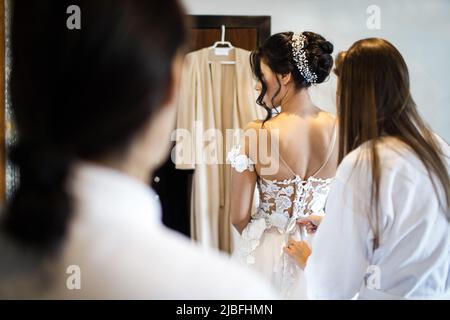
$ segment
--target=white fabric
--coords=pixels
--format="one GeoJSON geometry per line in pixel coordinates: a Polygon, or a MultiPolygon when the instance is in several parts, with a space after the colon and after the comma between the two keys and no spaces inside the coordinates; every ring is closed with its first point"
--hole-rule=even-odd
{"type": "Polygon", "coordinates": [[[75,197],[76,208],[70,228],[70,233],[63,251],[63,266],[76,265],[81,268],[81,290],[69,290],[65,288],[67,274],[61,269],[61,279],[50,296],[69,298],[184,299],[271,299],[276,297],[270,286],[246,270],[233,264],[227,256],[216,253],[202,251],[184,237],[165,228],[161,222],[161,209],[156,195],[150,187],[120,172],[87,163],[82,163],[77,165],[69,185],[75,197]]]}
{"type": "MultiPolygon", "coordinates": [[[[282,180],[268,180],[258,176],[257,185],[259,192],[259,205],[250,222],[243,231],[234,251],[233,256],[244,264],[264,275],[278,290],[284,298],[301,299],[306,298],[306,284],[303,276],[303,272],[297,265],[295,261],[284,252],[283,248],[289,239],[310,241],[312,236],[304,234],[295,221],[300,217],[307,216],[312,214],[323,215],[326,199],[332,179],[320,179],[312,176],[304,181],[300,176],[296,175],[292,179],[282,180]]],[[[228,153],[228,159],[235,171],[242,172],[247,169],[253,171],[254,167],[250,160],[246,155],[239,152],[242,148],[238,144],[228,153]]]]}
{"type": "MultiPolygon", "coordinates": [[[[326,216],[317,231],[312,246],[312,253],[305,269],[309,298],[318,299],[349,299],[357,295],[361,299],[389,299],[402,298],[423,299],[449,297],[450,291],[450,225],[446,217],[447,209],[439,206],[438,196],[444,200],[444,191],[437,180],[438,195],[434,190],[425,168],[417,156],[405,144],[394,138],[387,138],[377,146],[382,170],[380,190],[380,240],[379,247],[373,251],[373,234],[367,212],[370,200],[371,174],[366,144],[346,156],[340,165],[330,191],[326,207],[326,216]],[[368,285],[365,280],[368,275],[371,280],[368,285]],[[378,277],[379,282],[374,277],[378,277]]],[[[450,147],[439,138],[450,169],[450,147]]]]}
{"type": "Polygon", "coordinates": [[[254,162],[244,154],[241,154],[241,148],[243,148],[239,145],[237,145],[232,147],[232,148],[228,154],[227,159],[235,170],[240,173],[244,172],[245,170],[254,171],[254,162]]]}

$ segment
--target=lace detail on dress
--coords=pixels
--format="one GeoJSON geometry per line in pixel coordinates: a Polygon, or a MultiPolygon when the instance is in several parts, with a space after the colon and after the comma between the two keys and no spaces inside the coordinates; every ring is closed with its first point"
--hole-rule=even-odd
{"type": "Polygon", "coordinates": [[[281,214],[287,217],[293,217],[297,218],[303,216],[308,216],[312,214],[319,215],[324,215],[324,207],[331,183],[333,179],[322,179],[311,177],[306,180],[302,180],[298,175],[293,178],[284,180],[270,180],[260,177],[258,180],[258,187],[260,195],[260,204],[254,217],[263,216],[275,213],[281,214]]]}
{"type": "MultiPolygon", "coordinates": [[[[280,234],[284,234],[286,243],[291,236],[302,232],[296,222],[299,217],[313,215],[325,215],[324,210],[327,196],[333,179],[322,179],[311,177],[306,180],[302,180],[298,175],[293,178],[284,180],[268,180],[258,176],[257,184],[260,196],[260,201],[256,213],[253,214],[251,221],[243,231],[240,240],[237,252],[237,255],[244,264],[250,265],[255,263],[254,252],[259,245],[263,234],[266,229],[275,228],[280,234]]],[[[297,279],[299,270],[295,262],[283,252],[282,248],[284,243],[280,250],[278,262],[274,265],[273,272],[281,274],[281,281],[279,288],[284,296],[288,296],[290,291],[297,279]]]]}
{"type": "Polygon", "coordinates": [[[241,173],[248,169],[250,171],[254,171],[254,162],[244,154],[241,154],[241,146],[237,145],[232,148],[228,154],[227,159],[230,163],[233,168],[238,172],[241,173]]]}
{"type": "MultiPolygon", "coordinates": [[[[296,223],[298,218],[313,215],[325,215],[324,208],[333,178],[323,179],[314,177],[326,166],[331,157],[336,138],[336,131],[334,131],[328,154],[323,164],[312,176],[305,180],[294,172],[279,154],[279,158],[292,173],[293,178],[282,180],[270,180],[257,176],[257,185],[259,192],[259,204],[256,212],[252,213],[252,219],[243,231],[234,254],[245,264],[250,265],[261,263],[255,260],[255,252],[260,245],[265,231],[269,229],[274,230],[282,235],[279,245],[275,250],[279,256],[274,259],[273,272],[271,279],[277,279],[275,285],[285,297],[289,296],[299,276],[300,269],[292,258],[283,252],[283,248],[290,237],[303,239],[301,229],[296,223]]],[[[232,165],[239,173],[250,167],[254,170],[254,163],[244,155],[240,155],[240,146],[236,146],[229,154],[228,158],[232,165]]]]}
{"type": "MultiPolygon", "coordinates": [[[[322,179],[311,177],[307,180],[303,180],[298,176],[285,180],[269,180],[259,177],[257,181],[260,197],[259,205],[256,212],[252,214],[252,221],[243,232],[241,246],[246,246],[245,251],[250,256],[257,246],[254,245],[262,234],[261,228],[261,224],[254,224],[254,220],[262,220],[265,222],[264,229],[275,227],[280,233],[288,235],[295,232],[297,227],[296,220],[300,217],[308,216],[312,214],[319,215],[325,215],[324,210],[327,196],[333,179],[322,179]],[[258,225],[258,230],[252,230],[258,225]]],[[[246,262],[255,260],[245,258],[246,262]]]]}
{"type": "MultiPolygon", "coordinates": [[[[254,251],[260,245],[261,237],[267,229],[274,228],[281,234],[285,234],[285,243],[291,236],[302,232],[296,222],[299,217],[308,216],[312,214],[319,215],[325,215],[324,209],[326,201],[333,179],[322,179],[313,177],[303,180],[297,175],[291,179],[279,180],[269,180],[258,176],[257,181],[257,185],[260,197],[259,204],[256,212],[252,214],[252,218],[250,222],[243,231],[237,249],[237,256],[244,264],[251,265],[255,263],[254,251]]],[[[281,246],[279,260],[274,267],[273,272],[281,274],[280,291],[287,297],[298,276],[298,268],[293,260],[284,253],[281,246]]],[[[245,165],[244,161],[239,168],[243,169],[245,165]]]]}

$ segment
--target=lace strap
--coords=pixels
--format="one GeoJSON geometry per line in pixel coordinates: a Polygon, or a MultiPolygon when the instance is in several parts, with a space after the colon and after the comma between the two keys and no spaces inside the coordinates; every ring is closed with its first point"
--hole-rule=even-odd
{"type": "Polygon", "coordinates": [[[288,170],[295,176],[297,176],[297,175],[291,168],[284,159],[281,155],[281,153],[278,153],[280,159],[288,170]]]}
{"type": "Polygon", "coordinates": [[[328,153],[326,159],[320,168],[313,174],[310,176],[314,176],[318,174],[328,163],[331,158],[335,145],[336,141],[337,131],[336,123],[335,122],[333,129],[333,133],[332,140],[329,145],[329,148],[328,153]]]}

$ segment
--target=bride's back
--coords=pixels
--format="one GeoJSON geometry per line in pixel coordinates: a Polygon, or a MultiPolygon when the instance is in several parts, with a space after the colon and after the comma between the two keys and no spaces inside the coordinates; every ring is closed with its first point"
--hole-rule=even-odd
{"type": "Polygon", "coordinates": [[[330,114],[317,109],[314,113],[304,116],[300,116],[296,114],[281,113],[265,122],[255,122],[254,124],[259,130],[257,149],[259,157],[255,157],[256,161],[256,170],[261,177],[271,180],[283,180],[292,178],[294,174],[299,176],[303,179],[307,179],[312,176],[319,178],[329,178],[334,176],[337,166],[338,149],[336,139],[336,119],[330,114]],[[269,139],[264,138],[264,130],[267,130],[269,139]],[[278,144],[273,143],[278,135],[278,144]],[[261,148],[267,148],[264,152],[261,148]]]}

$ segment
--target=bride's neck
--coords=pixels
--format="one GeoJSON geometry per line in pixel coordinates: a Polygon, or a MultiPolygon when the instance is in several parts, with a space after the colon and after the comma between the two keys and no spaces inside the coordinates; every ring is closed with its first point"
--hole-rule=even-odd
{"type": "Polygon", "coordinates": [[[285,113],[296,114],[302,116],[307,115],[315,111],[315,107],[310,97],[308,89],[302,89],[297,91],[292,88],[289,88],[286,95],[281,102],[281,113],[285,113]]]}

